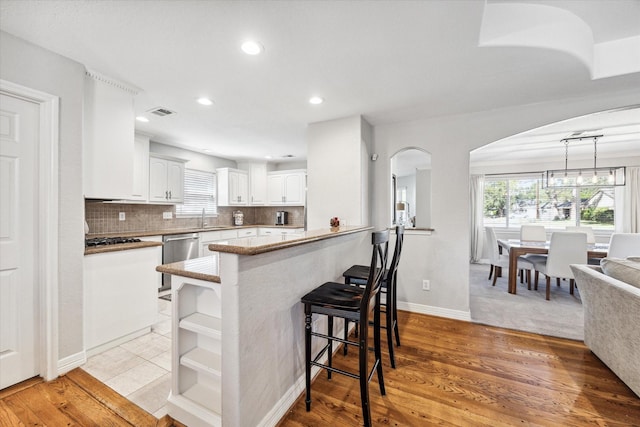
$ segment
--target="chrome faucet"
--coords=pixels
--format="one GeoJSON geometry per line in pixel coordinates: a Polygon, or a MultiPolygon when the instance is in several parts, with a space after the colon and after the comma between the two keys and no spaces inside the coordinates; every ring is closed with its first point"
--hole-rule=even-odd
{"type": "Polygon", "coordinates": [[[207,225],[207,223],[205,221],[205,208],[203,208],[202,211],[201,224],[201,228],[205,228],[207,225]]]}

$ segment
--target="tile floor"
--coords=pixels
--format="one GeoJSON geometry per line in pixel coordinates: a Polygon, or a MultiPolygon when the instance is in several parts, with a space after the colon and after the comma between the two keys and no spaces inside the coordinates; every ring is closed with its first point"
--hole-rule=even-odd
{"type": "Polygon", "coordinates": [[[82,368],[96,378],[158,418],[162,417],[167,413],[166,404],[170,389],[171,369],[171,302],[158,298],[158,323],[152,326],[152,332],[90,357],[82,368]]]}

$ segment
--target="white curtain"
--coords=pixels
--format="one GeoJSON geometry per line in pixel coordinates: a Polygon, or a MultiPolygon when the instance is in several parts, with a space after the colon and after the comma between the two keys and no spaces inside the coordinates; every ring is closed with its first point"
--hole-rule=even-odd
{"type": "Polygon", "coordinates": [[[484,237],[483,217],[484,195],[484,175],[472,175],[470,179],[470,210],[471,214],[470,223],[471,240],[470,251],[470,261],[476,263],[482,258],[484,237]]]}
{"type": "Polygon", "coordinates": [[[626,167],[626,183],[624,188],[622,232],[629,233],[640,233],[640,167],[626,167]]]}

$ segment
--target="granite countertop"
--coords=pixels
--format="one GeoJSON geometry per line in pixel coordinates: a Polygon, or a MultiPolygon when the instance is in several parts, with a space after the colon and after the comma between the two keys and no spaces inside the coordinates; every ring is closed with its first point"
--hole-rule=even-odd
{"type": "Polygon", "coordinates": [[[363,231],[373,229],[373,227],[365,226],[345,226],[332,228],[315,230],[277,236],[263,236],[233,239],[225,242],[212,243],[208,245],[209,250],[213,251],[238,254],[241,255],[254,255],[281,249],[300,245],[312,242],[363,231]]]}
{"type": "Polygon", "coordinates": [[[164,244],[160,242],[146,241],[140,241],[142,242],[123,243],[119,244],[85,247],[84,255],[87,255],[103,253],[120,251],[150,247],[161,246],[164,244]]]}
{"type": "Polygon", "coordinates": [[[294,225],[275,225],[271,224],[267,225],[263,224],[255,224],[251,225],[235,226],[231,225],[213,226],[201,228],[201,227],[182,228],[155,230],[140,231],[124,232],[100,233],[92,233],[84,235],[86,238],[105,237],[143,237],[178,234],[227,230],[249,228],[282,228],[293,229],[304,228],[304,226],[294,225]]]}
{"type": "Polygon", "coordinates": [[[213,282],[220,283],[220,280],[216,256],[208,256],[204,257],[157,266],[155,271],[174,275],[213,282]]]}

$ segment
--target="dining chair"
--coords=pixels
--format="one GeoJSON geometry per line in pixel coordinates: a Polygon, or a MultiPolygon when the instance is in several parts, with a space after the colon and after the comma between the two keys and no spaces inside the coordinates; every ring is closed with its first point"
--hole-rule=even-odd
{"type": "Polygon", "coordinates": [[[537,290],[539,272],[543,273],[546,277],[546,300],[550,300],[550,282],[552,277],[555,277],[559,286],[561,278],[570,279],[570,294],[574,294],[574,287],[575,283],[573,273],[570,267],[571,264],[587,264],[587,234],[578,232],[554,232],[551,236],[547,259],[534,263],[535,275],[535,290],[537,290]]]}
{"type": "Polygon", "coordinates": [[[545,227],[542,225],[521,225],[520,232],[520,241],[539,242],[546,242],[547,236],[545,227]]]}
{"type": "MultiPolygon", "coordinates": [[[[541,225],[521,225],[520,232],[520,242],[531,242],[542,243],[546,242],[547,236],[545,227],[541,225]]],[[[545,254],[526,254],[519,256],[518,260],[532,264],[531,269],[527,269],[527,279],[528,289],[531,290],[531,272],[534,263],[544,260],[547,255],[545,254]]],[[[520,270],[521,283],[524,270],[520,270]]]]}
{"type": "MultiPolygon", "coordinates": [[[[381,313],[385,313],[385,324],[382,328],[386,330],[388,348],[391,367],[395,369],[395,363],[393,339],[395,334],[396,345],[400,347],[400,339],[397,318],[397,271],[403,246],[404,234],[404,226],[396,226],[395,230],[396,238],[393,256],[388,268],[385,272],[382,280],[381,293],[385,298],[381,302],[381,313]]],[[[359,265],[353,265],[342,274],[346,284],[361,286],[365,286],[370,272],[369,266],[359,265]]],[[[348,339],[348,320],[346,320],[344,331],[344,339],[348,339]]],[[[345,345],[343,351],[346,356],[348,351],[348,346],[345,345]]],[[[356,338],[358,331],[359,324],[356,321],[356,338]]]]}
{"type": "Polygon", "coordinates": [[[305,402],[307,411],[311,410],[311,367],[315,366],[327,370],[328,380],[333,372],[359,379],[362,410],[365,427],[371,426],[371,418],[368,388],[368,384],[376,370],[381,394],[385,394],[381,356],[380,333],[380,290],[387,262],[389,230],[372,232],[372,253],[367,282],[364,288],[336,282],[326,282],[305,295],[301,299],[305,314],[305,369],[306,391],[305,402]],[[332,367],[333,347],[333,341],[358,347],[359,371],[355,373],[332,367]],[[344,340],[333,335],[333,322],[335,316],[347,320],[358,321],[361,326],[357,341],[344,340]],[[327,334],[312,330],[312,317],[313,313],[327,316],[327,334]],[[369,371],[369,321],[373,314],[373,338],[374,362],[369,371]],[[312,336],[327,339],[327,344],[312,358],[312,336]],[[327,364],[319,361],[326,353],[327,357],[327,364]]]}
{"type": "Polygon", "coordinates": [[[640,256],[640,233],[613,233],[610,238],[609,248],[608,250],[607,257],[616,258],[626,258],[630,256],[640,256]]]}
{"type": "Polygon", "coordinates": [[[568,232],[575,232],[586,233],[587,237],[587,244],[595,244],[596,242],[595,235],[592,227],[588,226],[566,226],[565,229],[568,232]]]}
{"type": "MultiPolygon", "coordinates": [[[[490,271],[489,280],[490,280],[493,274],[493,279],[492,286],[495,286],[499,274],[501,274],[502,268],[509,268],[509,257],[500,253],[496,235],[493,227],[486,227],[486,243],[489,250],[490,271]]],[[[517,265],[518,270],[526,270],[528,271],[527,275],[529,283],[531,283],[530,273],[533,268],[533,263],[525,260],[520,260],[520,256],[517,265]]]]}

